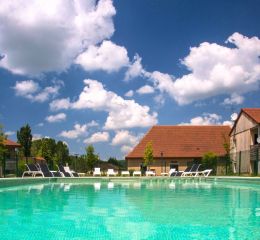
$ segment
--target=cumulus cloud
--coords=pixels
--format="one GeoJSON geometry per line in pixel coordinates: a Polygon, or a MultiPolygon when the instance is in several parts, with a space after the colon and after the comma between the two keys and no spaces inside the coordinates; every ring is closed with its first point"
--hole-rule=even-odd
{"type": "Polygon", "coordinates": [[[16,82],[15,86],[12,88],[14,89],[17,96],[21,96],[26,97],[24,96],[30,95],[34,93],[39,90],[39,84],[35,82],[32,80],[23,80],[25,81],[16,82]]]}
{"type": "Polygon", "coordinates": [[[133,146],[124,145],[120,147],[120,149],[123,154],[127,154],[133,150],[133,146]]]}
{"type": "Polygon", "coordinates": [[[25,98],[29,99],[34,102],[44,102],[58,95],[60,89],[63,85],[63,81],[53,81],[54,85],[43,88],[40,87],[38,83],[32,80],[26,80],[22,81],[17,81],[14,87],[13,88],[17,96],[25,97],[25,98]]]}
{"type": "Polygon", "coordinates": [[[222,122],[222,116],[219,115],[215,113],[203,113],[202,116],[198,116],[191,119],[190,122],[186,123],[182,123],[178,125],[229,125],[233,124],[229,121],[226,121],[222,122]]]}
{"type": "Polygon", "coordinates": [[[244,101],[244,97],[239,95],[235,93],[231,94],[230,98],[228,98],[224,99],[224,100],[223,104],[226,105],[238,105],[243,103],[244,101]]]}
{"type": "Polygon", "coordinates": [[[167,93],[180,104],[188,104],[195,101],[222,94],[231,94],[235,92],[239,95],[256,89],[256,85],[260,78],[260,65],[259,61],[260,49],[260,39],[256,37],[249,38],[238,33],[235,33],[228,38],[227,43],[233,44],[235,46],[233,47],[222,46],[215,43],[211,43],[205,42],[196,47],[191,48],[189,54],[182,62],[191,73],[184,75],[176,80],[173,76],[156,71],[151,73],[150,78],[154,80],[155,88],[167,93]]]}
{"type": "Polygon", "coordinates": [[[66,120],[66,114],[64,113],[59,113],[59,114],[47,116],[46,118],[46,122],[47,121],[51,123],[56,122],[60,122],[66,120]]]}
{"type": "Polygon", "coordinates": [[[62,71],[68,68],[79,54],[90,46],[97,44],[111,37],[114,32],[114,27],[112,19],[116,12],[112,0],[87,1],[75,0],[55,0],[51,1],[41,0],[33,0],[29,1],[17,0],[11,1],[2,1],[0,7],[0,47],[3,57],[0,61],[0,66],[17,74],[31,74],[35,75],[43,72],[58,71],[62,71]]]}
{"type": "Polygon", "coordinates": [[[127,66],[129,63],[129,59],[127,55],[127,51],[124,47],[116,45],[110,41],[103,41],[101,45],[99,46],[91,46],[84,52],[78,56],[75,62],[81,65],[85,70],[89,71],[102,70],[110,73],[111,72],[117,71],[123,67],[127,66]]]}
{"type": "Polygon", "coordinates": [[[10,136],[15,134],[15,132],[13,131],[7,131],[6,130],[5,135],[10,136]]]}
{"type": "Polygon", "coordinates": [[[130,91],[126,92],[124,96],[128,97],[132,97],[134,95],[134,91],[132,90],[128,90],[130,91]]]}
{"type": "Polygon", "coordinates": [[[73,139],[75,139],[79,137],[84,136],[87,134],[87,124],[79,125],[81,124],[75,124],[74,127],[74,129],[66,131],[65,130],[60,133],[59,136],[66,138],[73,139]]]}
{"type": "Polygon", "coordinates": [[[140,76],[145,75],[145,70],[144,70],[142,65],[141,62],[142,58],[138,55],[136,54],[134,57],[133,62],[130,64],[129,65],[128,69],[125,74],[125,80],[127,81],[136,77],[140,76]]]}
{"type": "Polygon", "coordinates": [[[63,109],[69,109],[71,105],[70,103],[70,99],[68,98],[64,98],[62,99],[57,99],[51,102],[50,105],[50,109],[53,111],[57,111],[63,109]]]}
{"type": "Polygon", "coordinates": [[[141,95],[145,94],[149,94],[154,93],[154,88],[153,87],[149,85],[144,85],[146,86],[143,86],[136,91],[137,93],[141,95]]]}
{"type": "Polygon", "coordinates": [[[123,154],[130,152],[133,148],[139,141],[142,138],[143,134],[136,135],[131,132],[127,130],[118,130],[120,131],[116,131],[116,133],[113,139],[112,140],[111,145],[115,146],[119,146],[121,145],[120,149],[123,154]]]}
{"type": "Polygon", "coordinates": [[[71,102],[67,99],[56,100],[50,104],[51,109],[55,110],[62,109],[70,108],[75,109],[91,109],[97,111],[104,111],[108,112],[108,116],[106,120],[104,128],[107,129],[117,129],[139,127],[148,127],[157,123],[157,112],[150,113],[150,108],[147,106],[143,106],[137,103],[133,100],[126,100],[119,96],[115,93],[104,88],[103,84],[95,80],[86,79],[88,80],[84,80],[85,86],[82,92],[81,92],[77,101],[71,102]],[[64,107],[60,103],[60,101],[64,101],[66,103],[64,107]]]}
{"type": "Polygon", "coordinates": [[[84,143],[90,144],[100,142],[105,142],[109,141],[109,133],[107,132],[97,132],[93,134],[90,136],[91,137],[86,139],[85,138],[84,143]]]}
{"type": "Polygon", "coordinates": [[[130,132],[131,131],[125,130],[121,130],[117,131],[112,141],[111,145],[115,145],[113,146],[120,145],[136,145],[141,137],[141,135],[137,136],[130,132]]]}

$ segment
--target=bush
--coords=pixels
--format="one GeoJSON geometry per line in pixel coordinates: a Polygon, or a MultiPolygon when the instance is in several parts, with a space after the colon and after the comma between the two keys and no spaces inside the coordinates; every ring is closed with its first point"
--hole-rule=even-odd
{"type": "Polygon", "coordinates": [[[217,162],[218,156],[213,152],[207,152],[209,153],[205,153],[202,159],[202,168],[205,169],[213,169],[212,173],[215,175],[216,175],[217,166],[217,162]]]}

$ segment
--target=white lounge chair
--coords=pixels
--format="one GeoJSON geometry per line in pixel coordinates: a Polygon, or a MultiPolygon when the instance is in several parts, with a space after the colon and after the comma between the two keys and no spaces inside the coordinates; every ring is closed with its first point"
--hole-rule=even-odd
{"type": "Polygon", "coordinates": [[[115,169],[108,169],[107,172],[107,176],[116,176],[117,173],[113,170],[115,169]]]}
{"type": "Polygon", "coordinates": [[[133,174],[133,176],[141,176],[141,171],[134,171],[133,174]]]}
{"type": "Polygon", "coordinates": [[[200,168],[201,164],[193,164],[190,170],[191,171],[184,171],[181,176],[182,177],[190,176],[194,176],[198,173],[196,172],[199,172],[199,166],[200,168]]]}
{"type": "Polygon", "coordinates": [[[147,171],[145,172],[146,176],[155,176],[155,172],[151,171],[147,171]]]}
{"type": "Polygon", "coordinates": [[[43,178],[44,176],[43,172],[39,170],[37,166],[34,164],[25,164],[28,170],[23,172],[22,179],[26,174],[33,177],[35,177],[37,175],[41,175],[43,178]]]}
{"type": "Polygon", "coordinates": [[[101,176],[100,168],[94,168],[93,176],[101,176]]]}
{"type": "Polygon", "coordinates": [[[129,171],[121,171],[121,175],[124,176],[130,176],[130,175],[129,171]]]}
{"type": "Polygon", "coordinates": [[[196,172],[195,177],[203,176],[204,177],[208,177],[212,171],[212,169],[207,169],[205,170],[196,172]]]}
{"type": "Polygon", "coordinates": [[[176,172],[176,170],[177,169],[173,168],[169,170],[168,176],[171,176],[171,174],[176,172]]]}

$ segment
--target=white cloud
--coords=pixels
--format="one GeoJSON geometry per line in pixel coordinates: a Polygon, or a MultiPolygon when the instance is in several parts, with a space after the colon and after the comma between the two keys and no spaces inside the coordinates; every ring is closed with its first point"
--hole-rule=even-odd
{"type": "Polygon", "coordinates": [[[111,145],[115,145],[113,146],[120,145],[130,145],[132,146],[137,144],[140,139],[142,135],[136,136],[132,133],[127,130],[120,130],[118,131],[117,131],[112,141],[111,145]]]}
{"type": "Polygon", "coordinates": [[[120,149],[122,153],[127,154],[131,151],[133,150],[133,146],[123,145],[123,147],[122,145],[120,149]]]}
{"type": "Polygon", "coordinates": [[[51,1],[41,0],[32,0],[30,1],[16,0],[10,1],[1,1],[0,10],[0,48],[4,57],[0,62],[0,66],[7,69],[16,74],[38,74],[43,72],[58,71],[62,71],[68,68],[73,62],[76,56],[88,47],[99,43],[106,39],[110,38],[114,32],[114,27],[112,18],[116,12],[112,0],[89,1],[55,0],[51,1]]]}
{"type": "Polygon", "coordinates": [[[226,98],[223,103],[225,105],[238,105],[243,103],[244,101],[244,97],[239,95],[235,93],[233,93],[230,98],[226,98]]]}
{"type": "Polygon", "coordinates": [[[117,146],[121,145],[120,149],[123,154],[127,153],[131,151],[135,145],[137,145],[139,141],[143,136],[143,134],[136,135],[132,133],[127,130],[121,130],[117,131],[113,139],[112,140],[111,145],[116,146],[117,146]]]}
{"type": "Polygon", "coordinates": [[[87,127],[96,127],[100,125],[95,121],[93,120],[85,125],[87,125],[87,127]]]}
{"type": "Polygon", "coordinates": [[[260,39],[256,37],[248,38],[238,33],[235,33],[228,38],[227,42],[232,44],[236,47],[231,48],[212,43],[205,42],[196,47],[191,48],[190,53],[182,62],[191,73],[176,79],[168,74],[164,74],[157,71],[150,74],[150,76],[154,81],[155,88],[167,93],[180,104],[188,104],[195,101],[222,94],[229,94],[236,93],[240,95],[249,91],[256,90],[257,86],[257,82],[260,78],[260,65],[259,61],[260,49],[260,39]]]}
{"type": "Polygon", "coordinates": [[[127,81],[131,79],[136,77],[141,76],[145,73],[145,71],[142,66],[141,61],[142,60],[140,56],[136,54],[134,57],[134,59],[132,63],[130,64],[129,65],[128,69],[125,74],[125,80],[127,81]]]}
{"type": "Polygon", "coordinates": [[[60,122],[66,120],[66,114],[64,113],[59,113],[59,114],[47,116],[46,118],[46,122],[47,121],[51,123],[56,122],[60,122]]]}
{"type": "Polygon", "coordinates": [[[154,88],[153,87],[149,85],[146,85],[140,88],[136,91],[137,93],[142,95],[145,94],[149,94],[154,93],[154,88]]]}
{"type": "Polygon", "coordinates": [[[222,116],[219,115],[214,113],[203,113],[202,116],[198,116],[191,119],[189,123],[182,123],[178,125],[231,125],[233,124],[229,121],[226,121],[222,122],[222,116]]]}
{"type": "Polygon", "coordinates": [[[36,126],[40,127],[44,126],[44,123],[40,122],[42,123],[38,123],[36,126]]]}
{"type": "Polygon", "coordinates": [[[128,97],[132,97],[134,95],[134,91],[132,90],[128,90],[130,91],[126,92],[124,96],[128,97]]]}
{"type": "Polygon", "coordinates": [[[54,110],[71,108],[74,109],[91,109],[97,111],[104,111],[108,112],[108,116],[105,125],[104,129],[117,129],[139,127],[148,127],[157,124],[157,115],[156,111],[150,114],[150,108],[147,106],[142,106],[137,103],[133,100],[126,100],[119,96],[115,93],[111,91],[107,91],[101,83],[95,80],[86,79],[88,80],[84,80],[85,85],[84,89],[80,94],[78,100],[74,102],[71,102],[67,99],[56,100],[50,104],[51,109],[54,110]],[[65,104],[60,104],[60,101],[64,101],[65,104]]]}
{"type": "Polygon", "coordinates": [[[40,134],[33,134],[32,141],[38,140],[43,138],[44,137],[40,134]]]}
{"type": "Polygon", "coordinates": [[[123,67],[127,66],[129,63],[129,59],[127,55],[127,51],[124,47],[116,45],[110,41],[103,41],[101,45],[99,46],[91,46],[84,52],[78,56],[75,62],[81,65],[85,70],[90,71],[101,70],[111,73],[109,72],[117,71],[123,67]]]}
{"type": "Polygon", "coordinates": [[[16,82],[15,86],[12,88],[15,90],[15,94],[18,96],[24,97],[31,100],[33,102],[44,102],[58,95],[60,89],[63,85],[63,81],[53,81],[54,85],[53,86],[49,86],[42,89],[37,82],[36,82],[32,80],[26,80],[24,81],[16,82]]]}
{"type": "Polygon", "coordinates": [[[79,124],[75,124],[73,130],[63,131],[59,134],[59,136],[71,139],[75,139],[79,137],[84,136],[87,134],[87,125],[85,124],[81,125],[79,124]]]}
{"type": "Polygon", "coordinates": [[[93,143],[101,142],[105,142],[109,141],[109,133],[107,132],[97,132],[93,134],[92,133],[91,137],[84,140],[84,143],[90,144],[93,143]]]}
{"type": "Polygon", "coordinates": [[[53,111],[57,111],[63,109],[69,109],[71,104],[70,103],[70,99],[68,98],[64,98],[62,99],[57,99],[51,102],[50,105],[50,109],[53,111]]]}
{"type": "Polygon", "coordinates": [[[21,96],[26,97],[28,95],[30,95],[38,91],[39,89],[39,84],[37,83],[32,80],[23,80],[25,81],[16,82],[15,86],[13,87],[17,96],[21,96]]]}
{"type": "Polygon", "coordinates": [[[6,130],[5,135],[10,136],[15,134],[15,132],[13,131],[7,131],[6,130]]]}

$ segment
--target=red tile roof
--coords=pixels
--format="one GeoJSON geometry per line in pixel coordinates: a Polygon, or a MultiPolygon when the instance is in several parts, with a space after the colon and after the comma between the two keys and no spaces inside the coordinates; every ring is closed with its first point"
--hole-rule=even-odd
{"type": "Polygon", "coordinates": [[[4,145],[8,147],[21,147],[21,145],[15,142],[8,139],[4,140],[4,145]]]}
{"type": "Polygon", "coordinates": [[[255,122],[259,124],[260,122],[260,108],[244,108],[240,111],[246,113],[248,116],[252,118],[255,122]]]}
{"type": "Polygon", "coordinates": [[[207,152],[211,151],[219,155],[225,155],[223,144],[225,142],[224,137],[229,141],[229,133],[231,128],[228,126],[153,126],[143,138],[140,142],[125,158],[138,158],[143,157],[146,144],[151,141],[153,146],[154,157],[160,157],[163,151],[163,157],[201,157],[207,152]]]}

